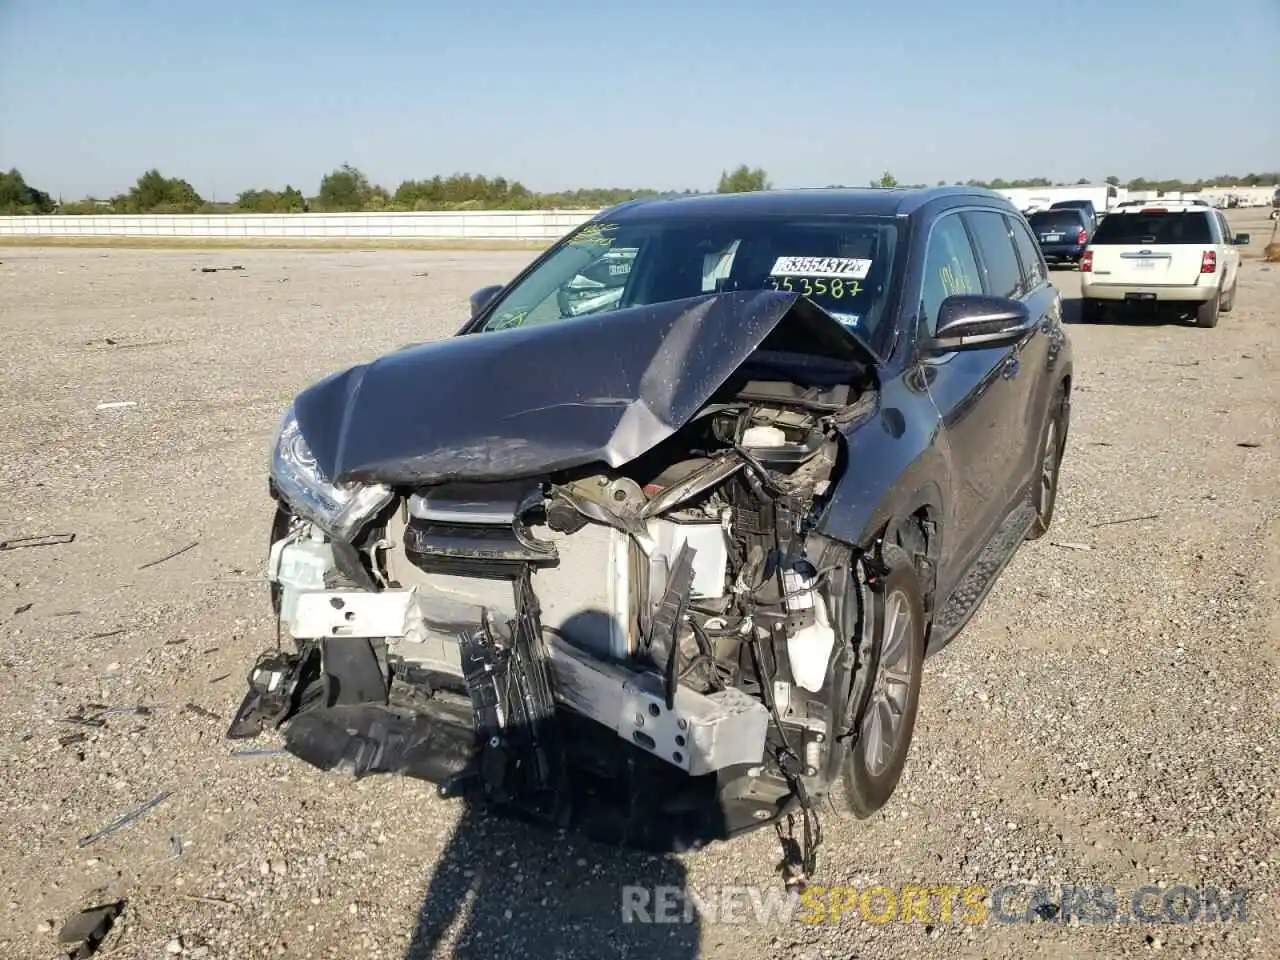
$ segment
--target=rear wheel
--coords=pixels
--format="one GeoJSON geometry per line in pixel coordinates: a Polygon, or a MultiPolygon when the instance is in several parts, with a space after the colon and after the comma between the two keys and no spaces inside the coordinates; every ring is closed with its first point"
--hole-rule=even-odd
{"type": "Polygon", "coordinates": [[[1234,308],[1234,304],[1236,297],[1236,293],[1238,281],[1238,276],[1233,282],[1231,287],[1222,302],[1220,309],[1222,313],[1230,313],[1234,308]]]}
{"type": "Polygon", "coordinates": [[[1028,540],[1038,539],[1047,533],[1053,519],[1058,491],[1061,465],[1069,423],[1066,392],[1063,386],[1058,386],[1042,438],[1038,463],[1039,467],[1032,492],[1032,499],[1036,514],[1034,522],[1026,534],[1028,540]]]}
{"type": "Polygon", "coordinates": [[[1212,299],[1199,304],[1196,310],[1195,322],[1198,327],[1205,328],[1212,328],[1217,326],[1221,306],[1222,294],[1221,289],[1212,299]]]}
{"type": "Polygon", "coordinates": [[[910,749],[918,705],[923,665],[925,624],[922,594],[917,574],[906,551],[895,545],[885,545],[882,555],[888,568],[874,614],[877,633],[876,660],[868,703],[857,723],[857,738],[843,759],[840,777],[832,784],[831,802],[838,813],[866,819],[883,807],[896,789],[910,749]]]}

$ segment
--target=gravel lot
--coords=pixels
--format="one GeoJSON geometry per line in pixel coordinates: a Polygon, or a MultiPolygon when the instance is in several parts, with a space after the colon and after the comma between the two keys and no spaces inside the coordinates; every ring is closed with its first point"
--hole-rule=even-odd
{"type": "MultiPolygon", "coordinates": [[[[0,552],[0,736],[6,760],[0,786],[0,956],[53,958],[62,919],[84,907],[125,896],[129,907],[100,956],[315,957],[850,957],[1104,957],[1152,953],[1276,957],[1280,900],[1279,558],[1276,495],[1280,488],[1280,266],[1247,260],[1236,308],[1215,330],[1149,323],[1073,326],[1078,382],[1058,516],[1050,537],[1024,547],[964,635],[928,665],[913,756],[891,806],[866,824],[826,818],[819,884],[1110,883],[1122,900],[1143,884],[1248,887],[1247,923],[869,923],[854,914],[838,924],[621,924],[622,884],[754,885],[779,890],[777,842],[769,831],[677,859],[639,857],[471,818],[412,780],[326,776],[286,756],[237,757],[223,735],[252,657],[275,639],[262,574],[270,509],[264,484],[269,433],[292,394],[321,374],[409,342],[451,334],[473,288],[510,277],[530,253],[64,250],[0,248],[0,305],[7,341],[0,439],[0,538],[74,532],[74,543],[0,552]],[[170,796],[120,832],[80,848],[76,841],[166,790],[170,796]],[[62,722],[91,703],[150,707],[150,715],[111,714],[100,728],[62,722]],[[244,270],[202,274],[199,267],[236,265],[244,270]]],[[[1231,213],[1261,248],[1271,230],[1261,215],[1231,213]]],[[[1078,296],[1077,276],[1055,272],[1066,298],[1078,296]]]]}

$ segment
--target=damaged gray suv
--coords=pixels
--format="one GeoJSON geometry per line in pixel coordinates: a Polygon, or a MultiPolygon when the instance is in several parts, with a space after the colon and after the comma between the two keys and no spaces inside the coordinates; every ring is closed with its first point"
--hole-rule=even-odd
{"type": "Polygon", "coordinates": [[[811,867],[823,808],[867,818],[891,798],[909,752],[925,658],[959,633],[1021,542],[1043,535],[1052,520],[1069,421],[1072,363],[1059,297],[1026,221],[1006,199],[982,189],[806,190],[635,201],[605,211],[545,252],[509,284],[476,292],[470,319],[453,338],[409,347],[331,376],[300,393],[278,427],[269,488],[277,505],[268,560],[273,604],[293,646],[260,656],[229,737],[281,728],[288,751],[318,768],[415,776],[498,813],[580,829],[603,841],[679,851],[800,816],[804,838],[783,837],[797,883],[811,867]],[[609,294],[583,295],[584,276],[609,294]]]}

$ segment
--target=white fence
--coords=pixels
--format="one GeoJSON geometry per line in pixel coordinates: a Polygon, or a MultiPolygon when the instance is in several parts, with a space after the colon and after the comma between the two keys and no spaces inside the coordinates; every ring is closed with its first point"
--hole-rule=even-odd
{"type": "Polygon", "coordinates": [[[417,239],[555,240],[596,214],[597,210],[574,211],[509,211],[307,214],[0,216],[0,236],[231,238],[336,239],[346,238],[417,239]]]}

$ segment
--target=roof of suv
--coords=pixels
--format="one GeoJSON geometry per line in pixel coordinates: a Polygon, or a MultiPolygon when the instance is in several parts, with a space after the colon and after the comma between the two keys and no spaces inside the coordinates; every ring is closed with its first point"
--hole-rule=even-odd
{"type": "Polygon", "coordinates": [[[1012,211],[1017,210],[1003,195],[983,188],[967,187],[934,187],[930,188],[802,188],[727,194],[698,194],[659,198],[645,198],[624,202],[606,211],[611,219],[647,218],[655,214],[664,218],[805,215],[820,216],[827,215],[891,217],[910,214],[930,201],[947,198],[981,199],[1012,211]]]}
{"type": "Polygon", "coordinates": [[[1113,214],[1135,214],[1158,212],[1168,212],[1172,213],[1185,212],[1206,212],[1212,209],[1206,202],[1186,200],[1161,200],[1157,199],[1134,205],[1125,205],[1112,211],[1113,214]]]}
{"type": "Polygon", "coordinates": [[[1079,219],[1082,223],[1088,220],[1089,216],[1085,209],[1078,207],[1055,207],[1038,209],[1026,214],[1027,218],[1072,218],[1079,219]]]}

